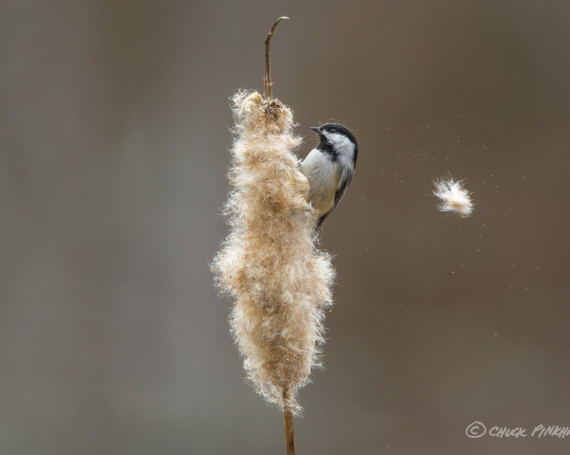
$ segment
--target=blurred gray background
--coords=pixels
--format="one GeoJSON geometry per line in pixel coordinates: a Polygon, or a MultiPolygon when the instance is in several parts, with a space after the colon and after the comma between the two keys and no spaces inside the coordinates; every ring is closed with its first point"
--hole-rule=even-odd
{"type": "Polygon", "coordinates": [[[464,431],[471,422],[533,430],[535,425],[570,425],[568,187],[570,135],[570,8],[567,1],[290,1],[17,1],[0,3],[0,455],[284,454],[282,414],[264,404],[247,383],[226,322],[232,303],[218,298],[208,266],[227,230],[220,212],[226,196],[232,119],[228,99],[237,88],[263,89],[263,40],[275,18],[287,14],[272,42],[275,95],[294,109],[304,156],[317,142],[309,127],[333,119],[349,125],[359,139],[360,155],[355,179],[341,206],[326,223],[321,245],[334,254],[338,278],[333,311],[327,316],[326,366],[299,395],[306,412],[296,422],[298,454],[568,454],[570,438],[468,439],[464,431]],[[431,180],[448,174],[465,179],[477,207],[471,219],[461,219],[437,212],[431,180]]]}

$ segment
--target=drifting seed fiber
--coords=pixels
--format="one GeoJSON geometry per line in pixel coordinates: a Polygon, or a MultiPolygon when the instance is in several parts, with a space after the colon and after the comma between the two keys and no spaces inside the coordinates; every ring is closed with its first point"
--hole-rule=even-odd
{"type": "Polygon", "coordinates": [[[463,217],[469,217],[473,211],[473,205],[469,193],[463,186],[462,181],[455,181],[451,178],[447,178],[445,179],[438,179],[434,181],[435,189],[433,193],[441,202],[438,206],[438,210],[445,212],[451,212],[463,217]]]}

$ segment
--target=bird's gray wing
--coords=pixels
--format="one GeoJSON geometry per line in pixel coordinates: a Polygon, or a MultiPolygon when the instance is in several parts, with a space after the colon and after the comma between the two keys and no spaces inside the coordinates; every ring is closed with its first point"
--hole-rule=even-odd
{"type": "Polygon", "coordinates": [[[353,176],[353,171],[346,170],[341,181],[337,190],[335,193],[335,200],[333,208],[331,211],[337,206],[344,196],[353,176]]]}
{"type": "Polygon", "coordinates": [[[318,219],[316,228],[319,228],[340,202],[344,196],[353,176],[353,172],[346,170],[342,178],[338,188],[335,193],[335,199],[333,207],[331,209],[318,219]]]}

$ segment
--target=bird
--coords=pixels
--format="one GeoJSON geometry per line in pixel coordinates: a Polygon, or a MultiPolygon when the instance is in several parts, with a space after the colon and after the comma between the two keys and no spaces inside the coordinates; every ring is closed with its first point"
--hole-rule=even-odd
{"type": "Polygon", "coordinates": [[[316,229],[318,229],[337,206],[344,196],[353,177],[358,155],[358,147],[356,139],[352,132],[342,124],[336,123],[327,123],[317,127],[311,127],[319,136],[320,142],[307,156],[300,165],[300,170],[309,181],[309,201],[317,213],[316,229]]]}

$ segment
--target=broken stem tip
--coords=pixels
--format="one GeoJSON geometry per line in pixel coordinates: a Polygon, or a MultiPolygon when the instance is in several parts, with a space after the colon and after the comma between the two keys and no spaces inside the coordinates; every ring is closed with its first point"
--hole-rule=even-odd
{"type": "Polygon", "coordinates": [[[273,90],[271,78],[271,73],[270,50],[270,41],[275,32],[277,26],[280,21],[285,20],[289,20],[289,17],[283,16],[277,19],[274,23],[267,36],[265,40],[265,54],[266,70],[265,74],[263,95],[265,98],[267,90],[269,98],[273,98],[273,90]]]}

